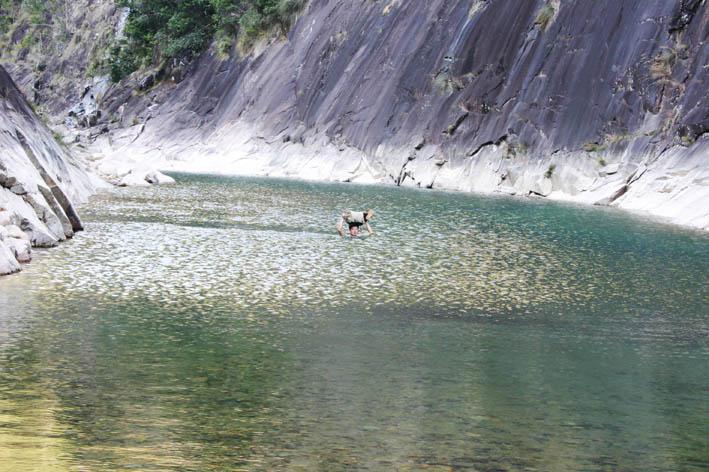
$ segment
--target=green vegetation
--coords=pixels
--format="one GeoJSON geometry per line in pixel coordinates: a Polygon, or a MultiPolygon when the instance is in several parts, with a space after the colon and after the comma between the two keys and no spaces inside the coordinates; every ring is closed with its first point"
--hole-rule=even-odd
{"type": "Polygon", "coordinates": [[[550,164],[547,170],[544,175],[546,179],[547,177],[549,180],[552,176],[556,168],[556,165],[554,164],[550,164]]]}
{"type": "Polygon", "coordinates": [[[598,164],[602,167],[606,166],[607,164],[607,163],[604,158],[599,158],[598,160],[598,164]]]}
{"type": "Polygon", "coordinates": [[[261,35],[276,28],[283,35],[290,27],[292,18],[303,6],[305,0],[119,0],[120,5],[131,9],[126,26],[125,38],[115,44],[111,51],[110,72],[113,81],[118,81],[139,68],[150,66],[161,66],[170,61],[189,61],[207,48],[212,40],[216,39],[218,49],[221,54],[227,54],[238,36],[241,46],[248,47],[261,35]]]}
{"type": "Polygon", "coordinates": [[[502,156],[506,159],[510,159],[527,154],[529,147],[526,143],[522,142],[513,142],[511,143],[507,143],[507,152],[502,156]]]}
{"type": "Polygon", "coordinates": [[[627,141],[634,138],[634,135],[626,132],[624,133],[615,133],[607,134],[605,138],[605,142],[612,145],[627,141]]]}
{"type": "Polygon", "coordinates": [[[0,0],[0,34],[4,34],[9,31],[11,26],[21,17],[25,18],[32,25],[46,26],[48,14],[56,2],[56,0],[0,0]]]}
{"type": "Polygon", "coordinates": [[[65,14],[66,2],[71,0],[0,0],[0,56],[7,57],[20,51],[25,51],[35,48],[39,49],[51,40],[58,42],[67,40],[69,36],[63,21],[57,22],[55,18],[60,18],[65,14]],[[55,29],[55,25],[59,27],[55,29]]]}
{"type": "Polygon", "coordinates": [[[29,48],[36,43],[37,39],[34,34],[35,33],[31,31],[23,37],[19,43],[19,45],[21,49],[25,49],[29,48]]]}
{"type": "Polygon", "coordinates": [[[664,49],[652,59],[649,69],[651,77],[655,80],[668,80],[671,78],[674,66],[677,61],[677,54],[673,49],[667,48],[662,48],[664,49]]]}
{"type": "Polygon", "coordinates": [[[46,22],[46,16],[48,12],[48,8],[50,3],[44,0],[22,0],[21,4],[22,8],[29,16],[30,22],[33,24],[38,24],[46,22]]]}
{"type": "Polygon", "coordinates": [[[56,142],[60,145],[65,145],[64,140],[62,135],[55,131],[53,131],[52,134],[53,137],[56,142]]]}
{"type": "Polygon", "coordinates": [[[0,0],[0,35],[5,34],[13,23],[15,18],[15,13],[16,9],[13,0],[0,0]]]}
{"type": "Polygon", "coordinates": [[[689,147],[690,146],[696,142],[696,138],[689,134],[687,134],[680,137],[680,141],[681,145],[685,147],[689,147]]]}
{"type": "Polygon", "coordinates": [[[605,150],[605,145],[602,144],[598,142],[588,142],[590,143],[586,143],[583,147],[584,151],[591,153],[600,152],[604,150],[605,150]]]}
{"type": "Polygon", "coordinates": [[[551,3],[547,3],[547,4],[543,6],[538,15],[535,21],[535,25],[538,25],[542,31],[545,31],[549,24],[553,18],[556,12],[555,8],[551,3]]]}

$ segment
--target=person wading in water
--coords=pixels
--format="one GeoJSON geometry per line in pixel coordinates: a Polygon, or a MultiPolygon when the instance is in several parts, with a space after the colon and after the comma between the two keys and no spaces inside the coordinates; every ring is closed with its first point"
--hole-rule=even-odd
{"type": "Polygon", "coordinates": [[[365,211],[355,211],[347,210],[343,212],[337,226],[337,230],[340,236],[344,238],[344,224],[348,225],[350,237],[354,237],[358,236],[359,228],[364,225],[367,229],[369,236],[374,234],[369,222],[375,215],[373,209],[369,209],[365,211]]]}

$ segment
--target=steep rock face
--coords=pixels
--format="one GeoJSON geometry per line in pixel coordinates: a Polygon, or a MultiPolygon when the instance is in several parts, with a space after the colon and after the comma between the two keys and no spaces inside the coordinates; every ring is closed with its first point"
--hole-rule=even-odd
{"type": "MultiPolygon", "coordinates": [[[[124,121],[120,112],[109,112],[103,105],[105,94],[111,89],[114,95],[131,97],[135,108],[144,111],[152,103],[141,100],[136,91],[138,84],[134,81],[114,86],[107,75],[111,46],[122,36],[129,10],[110,0],[77,0],[70,2],[46,2],[35,6],[41,11],[38,18],[30,18],[24,8],[16,5],[7,34],[0,33],[0,61],[36,110],[62,139],[73,147],[72,152],[90,163],[102,156],[104,150],[95,148],[90,152],[85,152],[86,146],[111,131],[109,146],[114,147],[124,139],[134,137],[130,128],[134,116],[124,121]]],[[[120,161],[105,165],[99,169],[107,180],[119,186],[170,183],[172,179],[156,172],[155,168],[124,156],[120,161]]]]}
{"type": "MultiPolygon", "coordinates": [[[[697,228],[709,228],[709,45],[709,6],[707,0],[428,0],[311,0],[287,36],[260,43],[246,58],[235,53],[226,61],[209,51],[191,65],[181,83],[166,81],[151,88],[149,71],[111,87],[99,78],[72,95],[74,105],[49,106],[62,121],[89,96],[88,108],[101,113],[76,138],[83,147],[76,150],[96,163],[102,173],[119,181],[145,182],[149,167],[370,182],[547,197],[640,210],[697,228]]],[[[69,15],[83,37],[89,17],[99,38],[119,30],[124,14],[111,0],[95,2],[91,15],[69,15]]],[[[51,70],[73,70],[89,61],[60,56],[51,70]]],[[[27,87],[34,82],[32,66],[13,65],[27,87]]],[[[62,102],[45,87],[44,100],[62,102]]]]}
{"type": "Polygon", "coordinates": [[[0,275],[20,271],[20,262],[28,262],[32,256],[30,246],[49,247],[73,236],[74,232],[82,230],[82,223],[74,207],[75,203],[85,200],[100,182],[86,173],[55,141],[52,135],[36,116],[5,70],[0,67],[0,168],[0,275]]]}
{"type": "MultiPolygon", "coordinates": [[[[148,123],[130,148],[152,158],[158,153],[176,168],[336,179],[390,182],[395,184],[553,197],[647,211],[690,226],[709,228],[709,45],[709,8],[704,1],[667,0],[533,1],[491,0],[425,1],[314,0],[299,19],[286,40],[261,45],[250,58],[222,61],[207,53],[195,65],[191,76],[165,96],[156,92],[148,123]]],[[[131,101],[107,93],[107,107],[130,106],[131,101]]]]}
{"type": "Polygon", "coordinates": [[[98,74],[118,29],[122,29],[126,15],[125,9],[120,8],[111,0],[74,0],[58,2],[54,1],[36,2],[41,12],[36,18],[29,18],[23,7],[18,8],[14,21],[4,39],[6,43],[0,43],[0,61],[20,89],[32,104],[49,116],[81,126],[84,120],[95,123],[96,104],[109,85],[106,77],[91,77],[98,74]]]}

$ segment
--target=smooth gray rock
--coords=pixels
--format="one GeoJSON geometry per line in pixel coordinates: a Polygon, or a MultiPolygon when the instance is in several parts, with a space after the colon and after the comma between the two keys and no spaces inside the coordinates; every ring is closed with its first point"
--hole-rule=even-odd
{"type": "Polygon", "coordinates": [[[22,184],[16,184],[11,187],[10,186],[10,191],[18,195],[26,195],[28,192],[24,185],[22,184]]]}
{"type": "Polygon", "coordinates": [[[536,180],[529,190],[533,194],[545,197],[552,193],[553,188],[551,179],[543,177],[536,180]]]}
{"type": "Polygon", "coordinates": [[[31,258],[31,247],[50,247],[72,235],[80,224],[71,200],[84,201],[94,189],[94,179],[57,143],[48,129],[37,117],[4,69],[0,67],[0,158],[0,171],[2,178],[0,189],[0,224],[3,229],[2,264],[2,273],[10,273],[18,270],[17,260],[28,262],[31,258]],[[8,260],[11,252],[13,261],[8,260]]]}
{"type": "Polygon", "coordinates": [[[174,184],[176,180],[158,171],[151,171],[146,174],[144,179],[149,183],[155,185],[174,184]]]}

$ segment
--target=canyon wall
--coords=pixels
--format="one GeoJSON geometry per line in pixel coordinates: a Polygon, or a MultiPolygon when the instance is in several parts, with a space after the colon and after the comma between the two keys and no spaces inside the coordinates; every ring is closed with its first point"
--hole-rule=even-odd
{"type": "Polygon", "coordinates": [[[173,168],[292,176],[322,179],[387,182],[402,185],[539,196],[618,206],[659,215],[679,224],[709,228],[709,9],[706,2],[652,0],[548,1],[404,1],[314,0],[284,40],[264,44],[248,58],[223,61],[207,53],[194,66],[191,77],[174,89],[153,113],[152,120],[135,143],[148,154],[159,153],[173,168]]]}
{"type": "Polygon", "coordinates": [[[85,200],[101,182],[85,172],[84,168],[71,157],[39,119],[4,69],[0,68],[0,276],[21,270],[21,263],[29,262],[32,257],[32,247],[52,247],[72,236],[84,228],[75,208],[76,204],[85,200]]]}
{"type": "MultiPolygon", "coordinates": [[[[311,0],[286,36],[275,35],[264,39],[247,53],[235,50],[226,58],[211,49],[184,67],[184,74],[157,80],[155,71],[141,71],[116,85],[84,78],[81,99],[89,96],[101,112],[82,127],[65,130],[78,153],[95,162],[100,173],[120,180],[136,165],[169,169],[281,176],[401,185],[562,199],[640,211],[695,228],[709,229],[709,7],[705,0],[427,0],[311,0]]],[[[104,0],[105,19],[93,27],[120,33],[121,10],[104,0]]]]}

